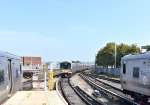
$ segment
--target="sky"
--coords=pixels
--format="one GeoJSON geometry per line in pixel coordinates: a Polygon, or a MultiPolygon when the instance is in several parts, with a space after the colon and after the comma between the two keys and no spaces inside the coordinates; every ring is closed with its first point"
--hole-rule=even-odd
{"type": "Polygon", "coordinates": [[[68,61],[72,60],[89,61],[94,61],[96,53],[102,48],[109,42],[114,42],[117,44],[124,43],[130,45],[136,43],[143,45],[150,45],[150,0],[1,0],[0,3],[0,50],[4,51],[20,56],[38,56],[42,57],[42,61],[68,61]]]}

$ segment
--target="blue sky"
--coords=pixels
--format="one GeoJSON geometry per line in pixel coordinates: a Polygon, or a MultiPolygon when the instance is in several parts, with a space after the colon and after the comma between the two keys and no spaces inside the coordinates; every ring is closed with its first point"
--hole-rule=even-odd
{"type": "Polygon", "coordinates": [[[0,50],[5,51],[21,56],[41,56],[43,59],[43,61],[52,61],[73,60],[90,61],[94,61],[95,55],[99,49],[103,47],[109,42],[116,42],[117,44],[124,43],[129,44],[138,43],[141,45],[150,45],[150,6],[149,8],[150,2],[149,0],[0,0],[0,34],[1,38],[0,45],[0,50]]]}

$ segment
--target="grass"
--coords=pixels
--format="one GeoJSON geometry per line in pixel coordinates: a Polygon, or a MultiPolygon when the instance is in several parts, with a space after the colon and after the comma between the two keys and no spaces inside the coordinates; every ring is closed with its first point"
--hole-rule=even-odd
{"type": "Polygon", "coordinates": [[[44,79],[44,75],[42,74],[38,74],[38,79],[44,79]]]}

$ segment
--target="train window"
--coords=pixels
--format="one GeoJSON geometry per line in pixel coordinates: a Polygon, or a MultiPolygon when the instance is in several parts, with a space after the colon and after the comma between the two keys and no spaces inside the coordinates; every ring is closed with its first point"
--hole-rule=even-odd
{"type": "Polygon", "coordinates": [[[4,70],[0,70],[0,83],[4,81],[4,70]]]}
{"type": "Polygon", "coordinates": [[[123,74],[126,74],[126,64],[123,64],[123,74]]]}
{"type": "Polygon", "coordinates": [[[22,67],[20,63],[20,72],[22,75],[22,67]]]}
{"type": "Polygon", "coordinates": [[[18,72],[18,68],[16,71],[16,78],[18,78],[19,73],[18,72]]]}
{"type": "Polygon", "coordinates": [[[139,69],[140,68],[136,67],[134,68],[133,69],[133,77],[138,78],[139,76],[139,69]]]}

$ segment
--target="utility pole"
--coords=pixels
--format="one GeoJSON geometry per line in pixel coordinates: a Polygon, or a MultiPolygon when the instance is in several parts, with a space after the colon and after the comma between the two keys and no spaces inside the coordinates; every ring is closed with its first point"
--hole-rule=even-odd
{"type": "Polygon", "coordinates": [[[44,80],[44,87],[46,92],[47,90],[47,84],[46,81],[47,83],[46,78],[47,74],[46,76],[48,70],[48,66],[47,65],[43,65],[44,75],[45,73],[44,80]]]}
{"type": "Polygon", "coordinates": [[[95,72],[96,70],[96,53],[95,55],[95,72]]]}
{"type": "Polygon", "coordinates": [[[115,62],[114,67],[116,70],[116,43],[115,46],[115,62]]]}

